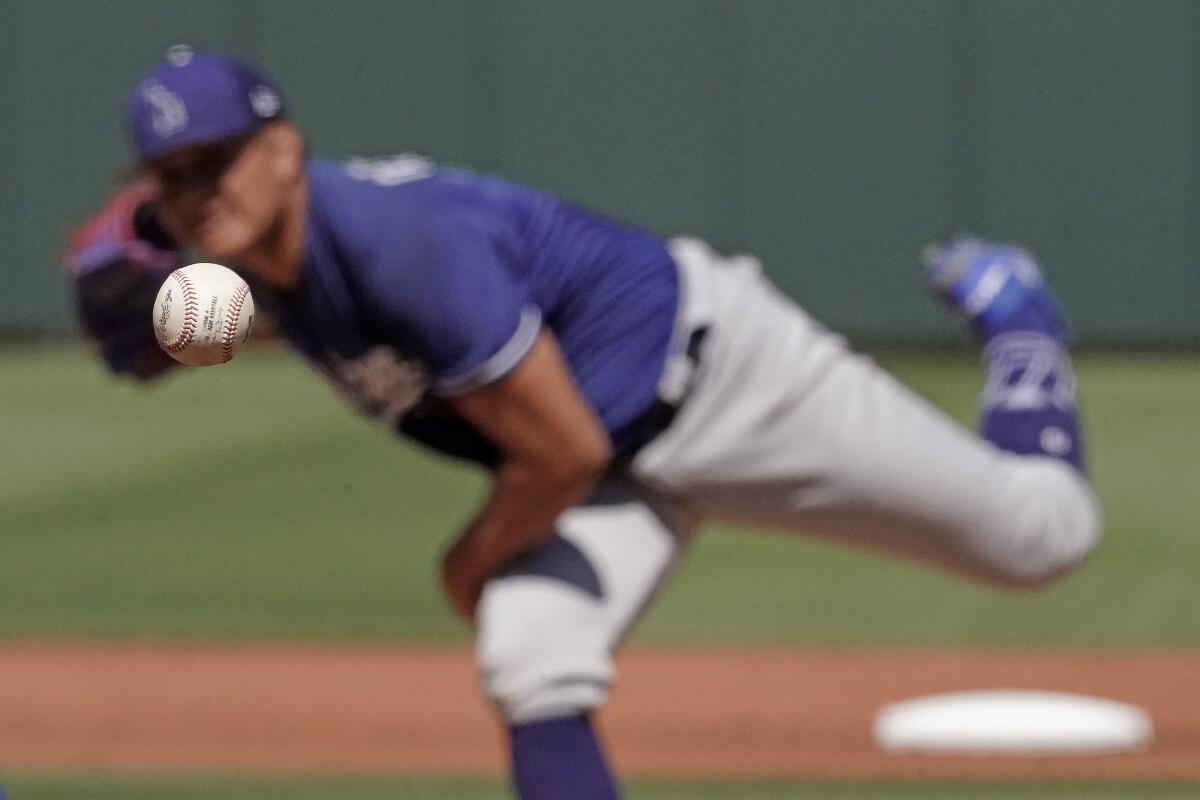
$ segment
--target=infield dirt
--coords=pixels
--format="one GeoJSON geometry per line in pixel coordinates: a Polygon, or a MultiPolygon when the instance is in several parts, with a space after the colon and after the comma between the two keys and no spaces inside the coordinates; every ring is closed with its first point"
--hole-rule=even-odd
{"type": "MultiPolygon", "coordinates": [[[[693,648],[631,648],[618,657],[618,679],[611,704],[601,720],[606,738],[623,775],[664,777],[778,777],[916,779],[1200,780],[1200,651],[817,650],[693,648]],[[1157,738],[1144,753],[1062,758],[895,757],[883,754],[870,742],[870,721],[881,704],[928,693],[991,687],[1073,691],[1141,705],[1156,721],[1157,738]]],[[[503,733],[480,695],[468,649],[415,646],[187,645],[10,642],[0,645],[0,766],[37,769],[226,770],[272,772],[499,774],[504,768],[503,733]]]]}

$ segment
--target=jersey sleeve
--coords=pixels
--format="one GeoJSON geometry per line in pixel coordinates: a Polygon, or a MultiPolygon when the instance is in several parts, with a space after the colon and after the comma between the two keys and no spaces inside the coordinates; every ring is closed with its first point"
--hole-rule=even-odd
{"type": "Polygon", "coordinates": [[[376,240],[366,257],[364,301],[374,327],[393,344],[413,353],[429,365],[435,395],[454,396],[493,382],[510,372],[531,349],[541,328],[541,314],[510,275],[487,231],[473,225],[426,218],[406,221],[376,240]]]}

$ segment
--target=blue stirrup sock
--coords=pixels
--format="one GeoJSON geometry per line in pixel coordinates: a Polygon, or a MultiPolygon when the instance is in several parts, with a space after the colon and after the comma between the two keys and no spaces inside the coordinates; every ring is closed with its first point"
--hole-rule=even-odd
{"type": "Polygon", "coordinates": [[[582,715],[550,719],[510,727],[513,783],[520,800],[619,800],[620,794],[614,777],[609,770],[599,741],[588,716],[582,715]]]}
{"type": "Polygon", "coordinates": [[[989,332],[984,347],[986,377],[981,399],[982,414],[980,428],[982,436],[1001,449],[1021,455],[1045,455],[1061,460],[1084,472],[1084,449],[1076,396],[1076,381],[1071,365],[1067,346],[1056,336],[1044,331],[1007,327],[1002,330],[989,332]]]}

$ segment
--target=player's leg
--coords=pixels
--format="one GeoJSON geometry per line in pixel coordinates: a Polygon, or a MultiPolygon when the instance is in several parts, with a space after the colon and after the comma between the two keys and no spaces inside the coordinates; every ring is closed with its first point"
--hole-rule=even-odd
{"type": "Polygon", "coordinates": [[[918,558],[974,577],[1014,586],[1040,585],[1076,565],[1095,545],[1099,531],[1099,513],[1088,485],[1077,470],[1057,458],[1007,452],[965,430],[862,356],[856,355],[762,279],[693,248],[679,252],[693,302],[706,306],[710,325],[697,384],[672,427],[639,455],[634,467],[644,479],[676,493],[702,513],[827,536],[842,542],[918,558]]]}
{"type": "Polygon", "coordinates": [[[486,585],[477,616],[477,654],[485,690],[509,727],[514,784],[522,800],[577,798],[581,800],[608,800],[619,795],[591,721],[591,712],[606,700],[613,672],[612,652],[662,582],[688,538],[689,525],[676,511],[622,480],[608,479],[587,505],[570,510],[560,518],[557,536],[538,550],[518,560],[486,585]]]}

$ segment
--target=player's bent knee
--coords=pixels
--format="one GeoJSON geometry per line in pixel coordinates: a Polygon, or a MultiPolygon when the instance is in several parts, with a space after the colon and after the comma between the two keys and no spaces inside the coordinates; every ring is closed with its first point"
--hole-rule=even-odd
{"type": "Polygon", "coordinates": [[[603,704],[608,696],[613,670],[606,632],[586,610],[587,598],[570,596],[569,591],[547,593],[537,581],[514,581],[501,592],[486,593],[480,609],[476,656],[485,693],[508,724],[520,724],[586,712],[603,704]]]}
{"type": "Polygon", "coordinates": [[[484,691],[506,721],[511,724],[523,724],[553,717],[568,716],[593,709],[603,704],[608,695],[612,669],[607,653],[592,651],[570,651],[564,647],[549,649],[545,640],[539,642],[531,637],[525,640],[491,641],[479,649],[478,656],[484,691]]]}
{"type": "Polygon", "coordinates": [[[1099,544],[1102,526],[1100,507],[1086,480],[1073,469],[1060,462],[1049,459],[1026,459],[1014,474],[1005,507],[1011,510],[1011,518],[1002,526],[1006,531],[1003,544],[995,549],[999,581],[1009,588],[1035,590],[1048,586],[1083,563],[1099,544]]]}

